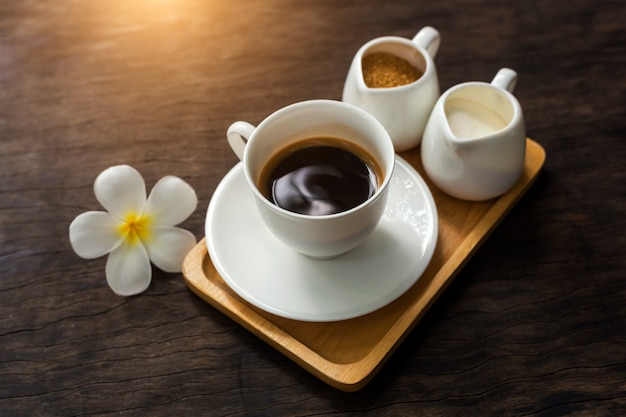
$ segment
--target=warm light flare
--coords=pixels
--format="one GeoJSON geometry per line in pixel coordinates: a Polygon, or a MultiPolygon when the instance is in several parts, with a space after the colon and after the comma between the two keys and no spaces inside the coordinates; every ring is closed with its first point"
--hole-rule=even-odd
{"type": "Polygon", "coordinates": [[[138,1],[129,1],[114,3],[111,11],[112,17],[116,17],[122,19],[127,23],[144,24],[154,24],[165,23],[177,19],[185,9],[186,4],[190,1],[170,0],[140,0],[138,1]]]}

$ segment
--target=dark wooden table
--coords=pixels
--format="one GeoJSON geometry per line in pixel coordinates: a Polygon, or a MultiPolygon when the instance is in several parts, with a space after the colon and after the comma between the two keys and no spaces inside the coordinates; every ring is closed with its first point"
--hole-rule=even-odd
{"type": "Polygon", "coordinates": [[[412,1],[142,0],[60,1],[2,1],[0,14],[0,416],[214,415],[219,416],[367,415],[614,416],[626,412],[626,16],[623,1],[412,1]],[[367,386],[354,394],[333,390],[193,294],[180,275],[155,270],[150,288],[140,296],[125,298],[114,295],[104,280],[105,257],[87,261],[74,254],[69,244],[68,227],[73,218],[84,211],[100,209],[92,189],[95,177],[109,165],[130,164],[142,173],[149,188],[164,175],[177,175],[192,185],[199,196],[198,209],[181,226],[203,238],[205,210],[220,179],[238,161],[226,143],[225,130],[235,119],[257,123],[278,107],[309,98],[340,99],[344,78],[353,55],[364,42],[385,34],[411,38],[425,24],[438,28],[443,39],[436,60],[442,91],[464,80],[490,80],[499,67],[508,66],[520,73],[516,93],[525,113],[528,135],[547,149],[545,171],[367,386]]]}

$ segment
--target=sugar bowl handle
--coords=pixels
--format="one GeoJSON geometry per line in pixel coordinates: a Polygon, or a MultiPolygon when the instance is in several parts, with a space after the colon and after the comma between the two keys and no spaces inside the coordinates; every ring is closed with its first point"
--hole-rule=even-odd
{"type": "Polygon", "coordinates": [[[434,59],[438,51],[441,39],[439,32],[431,26],[425,26],[418,32],[412,40],[415,43],[426,50],[430,56],[434,59]]]}

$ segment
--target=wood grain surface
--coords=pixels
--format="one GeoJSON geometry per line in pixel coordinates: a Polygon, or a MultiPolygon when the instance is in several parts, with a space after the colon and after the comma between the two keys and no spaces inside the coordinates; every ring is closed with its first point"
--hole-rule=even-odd
{"type": "Polygon", "coordinates": [[[212,415],[217,416],[410,416],[618,416],[626,409],[626,28],[626,5],[621,1],[544,1],[502,2],[494,0],[400,1],[106,0],[8,1],[0,1],[0,416],[212,415]],[[86,261],[73,254],[68,241],[68,225],[77,214],[100,207],[93,193],[93,180],[104,168],[129,163],[142,173],[149,188],[164,175],[177,175],[193,185],[199,197],[198,209],[181,225],[202,239],[206,207],[219,181],[237,160],[225,141],[226,128],[236,119],[257,123],[275,109],[311,97],[339,99],[351,58],[362,44],[383,34],[411,38],[426,24],[439,29],[443,40],[435,61],[442,90],[467,80],[489,81],[500,67],[511,67],[520,74],[515,92],[524,110],[528,136],[540,143],[548,155],[543,173],[389,359],[373,380],[359,393],[343,393],[323,383],[191,292],[180,275],[154,269],[151,287],[142,295],[126,298],[113,295],[104,278],[105,257],[86,261]]]}

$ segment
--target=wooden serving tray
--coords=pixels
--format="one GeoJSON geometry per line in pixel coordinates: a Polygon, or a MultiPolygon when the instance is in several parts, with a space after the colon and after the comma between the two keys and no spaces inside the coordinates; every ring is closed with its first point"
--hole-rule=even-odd
{"type": "Polygon", "coordinates": [[[503,196],[486,202],[467,202],[450,197],[442,192],[427,179],[421,164],[419,148],[400,154],[407,162],[414,166],[430,187],[437,207],[439,219],[439,235],[436,249],[430,264],[422,276],[407,292],[385,307],[361,317],[335,322],[304,322],[279,317],[256,308],[241,298],[222,280],[211,262],[204,239],[188,254],[183,264],[183,272],[187,285],[196,294],[288,357],[321,380],[342,391],[357,391],[368,383],[396,348],[502,219],[536,179],[545,161],[545,150],[534,141],[527,139],[525,170],[517,184],[503,196]]]}

